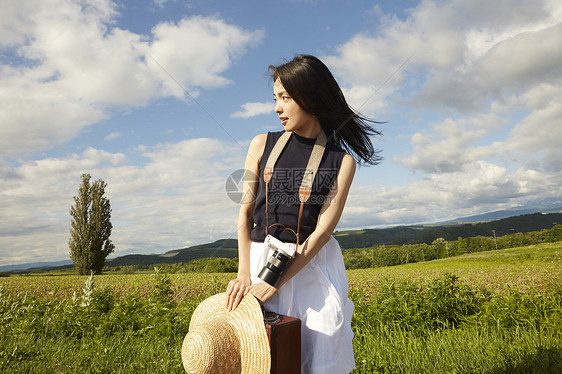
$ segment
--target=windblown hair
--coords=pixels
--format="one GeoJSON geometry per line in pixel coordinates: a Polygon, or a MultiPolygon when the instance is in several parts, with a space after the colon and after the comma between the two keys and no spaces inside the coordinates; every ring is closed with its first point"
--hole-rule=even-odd
{"type": "Polygon", "coordinates": [[[353,110],[348,104],[338,84],[328,68],[322,61],[312,55],[298,55],[292,60],[278,66],[269,65],[269,73],[274,82],[279,79],[287,92],[303,110],[317,118],[328,138],[333,140],[336,145],[344,149],[355,158],[357,162],[373,165],[378,164],[381,160],[378,150],[374,149],[370,136],[382,136],[382,133],[374,129],[371,125],[380,123],[365,117],[353,110]]]}

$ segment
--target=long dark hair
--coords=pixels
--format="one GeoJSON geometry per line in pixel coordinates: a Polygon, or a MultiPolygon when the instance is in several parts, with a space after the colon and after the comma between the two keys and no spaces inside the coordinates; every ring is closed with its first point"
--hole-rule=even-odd
{"type": "Polygon", "coordinates": [[[374,129],[371,124],[381,123],[362,116],[351,108],[347,103],[341,89],[328,68],[322,61],[312,55],[298,55],[292,60],[278,66],[269,65],[269,72],[273,81],[280,80],[284,88],[292,98],[303,110],[317,118],[328,138],[333,140],[336,145],[344,149],[353,156],[357,162],[373,165],[378,164],[382,158],[378,155],[379,151],[375,150],[369,136],[382,136],[382,133],[374,129]]]}

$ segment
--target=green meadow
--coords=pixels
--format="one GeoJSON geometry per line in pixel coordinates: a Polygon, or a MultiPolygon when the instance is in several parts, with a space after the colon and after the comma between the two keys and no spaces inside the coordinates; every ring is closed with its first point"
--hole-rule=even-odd
{"type": "MultiPolygon", "coordinates": [[[[561,373],[562,367],[562,241],[509,249],[473,253],[431,261],[389,267],[349,270],[350,296],[356,305],[352,323],[357,373],[561,373]]],[[[183,373],[179,351],[193,310],[204,298],[224,290],[233,273],[205,273],[165,274],[155,271],[151,273],[102,275],[93,277],[47,274],[0,277],[0,371],[7,373],[183,373]]]]}

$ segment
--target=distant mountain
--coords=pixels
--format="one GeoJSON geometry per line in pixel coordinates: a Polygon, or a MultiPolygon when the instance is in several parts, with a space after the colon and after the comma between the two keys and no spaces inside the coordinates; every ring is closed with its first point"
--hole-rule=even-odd
{"type": "Polygon", "coordinates": [[[72,260],[62,260],[64,261],[46,262],[42,262],[26,263],[14,265],[8,265],[0,266],[0,272],[8,272],[18,270],[22,270],[41,269],[45,268],[52,267],[67,265],[72,264],[72,260]]]}
{"type": "Polygon", "coordinates": [[[112,267],[116,266],[137,265],[149,265],[163,263],[169,263],[188,262],[194,259],[209,257],[220,257],[233,258],[238,256],[237,239],[222,239],[215,242],[181,249],[175,249],[159,255],[127,255],[119,257],[106,261],[106,265],[112,267]]]}
{"type": "Polygon", "coordinates": [[[497,211],[466,217],[457,218],[453,220],[445,221],[436,223],[439,225],[445,225],[459,223],[463,223],[482,222],[502,219],[514,216],[530,214],[537,213],[562,213],[562,205],[555,205],[551,206],[543,206],[531,207],[520,209],[513,209],[497,211]]]}
{"type": "Polygon", "coordinates": [[[417,243],[431,243],[436,239],[441,237],[448,241],[456,240],[460,237],[464,238],[478,236],[494,236],[501,236],[518,232],[528,232],[551,228],[557,224],[562,224],[562,213],[536,213],[516,216],[488,222],[441,225],[426,225],[404,226],[386,229],[370,229],[358,231],[337,232],[334,235],[342,248],[361,248],[387,244],[395,244],[399,245],[417,243]]]}
{"type": "MultiPolygon", "coordinates": [[[[113,267],[129,265],[154,265],[162,263],[171,263],[188,262],[194,259],[209,257],[219,257],[234,258],[238,256],[237,243],[237,239],[222,239],[214,242],[185,248],[172,250],[162,254],[141,255],[137,254],[126,255],[106,260],[106,265],[113,267]]],[[[43,262],[4,266],[0,267],[0,271],[5,272],[27,272],[35,270],[52,270],[72,266],[72,260],[52,262],[43,262]]]]}

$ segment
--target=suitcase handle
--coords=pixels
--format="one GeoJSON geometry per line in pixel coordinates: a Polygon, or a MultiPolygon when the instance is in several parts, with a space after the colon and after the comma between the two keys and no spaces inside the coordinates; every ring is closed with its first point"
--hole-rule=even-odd
{"type": "Polygon", "coordinates": [[[264,323],[272,325],[273,324],[275,324],[281,321],[281,320],[279,317],[279,315],[268,315],[264,316],[264,323]]]}

